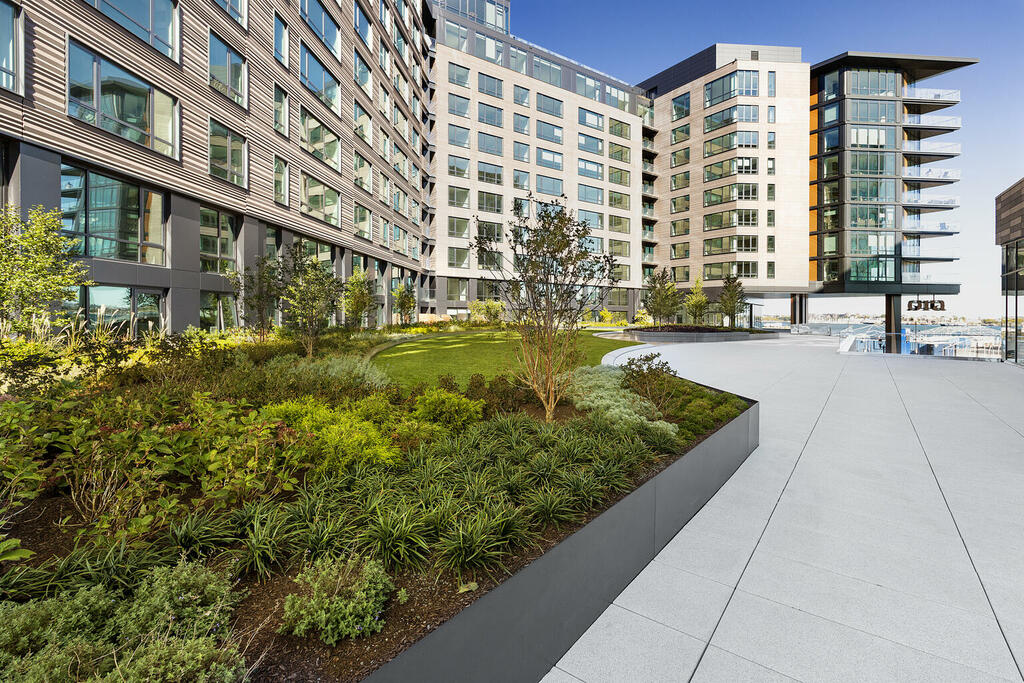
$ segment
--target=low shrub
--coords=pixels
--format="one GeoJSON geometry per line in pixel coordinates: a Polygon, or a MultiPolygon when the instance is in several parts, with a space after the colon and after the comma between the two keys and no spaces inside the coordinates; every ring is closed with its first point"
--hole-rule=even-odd
{"type": "Polygon", "coordinates": [[[442,425],[454,431],[459,431],[463,429],[469,424],[480,420],[483,412],[483,401],[473,400],[459,394],[438,388],[429,390],[416,399],[413,415],[418,419],[442,425]]]}
{"type": "Polygon", "coordinates": [[[648,428],[652,427],[662,431],[667,435],[674,435],[677,428],[672,424],[660,420],[661,414],[653,403],[623,386],[624,372],[619,367],[603,366],[581,367],[573,372],[568,394],[569,398],[577,409],[600,415],[609,422],[634,429],[647,423],[648,428]]]}
{"type": "Polygon", "coordinates": [[[289,595],[285,598],[283,622],[279,632],[301,636],[305,636],[315,632],[326,645],[335,646],[342,638],[355,638],[378,633],[384,626],[383,609],[395,586],[379,561],[352,557],[347,560],[321,558],[298,574],[294,580],[301,588],[300,592],[289,595]]]}

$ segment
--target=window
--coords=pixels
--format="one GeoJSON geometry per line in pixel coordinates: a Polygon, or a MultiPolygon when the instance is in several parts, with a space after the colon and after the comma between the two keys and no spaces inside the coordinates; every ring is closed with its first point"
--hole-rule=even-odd
{"type": "Polygon", "coordinates": [[[704,280],[721,280],[731,275],[742,278],[757,278],[757,262],[738,261],[736,262],[713,263],[704,265],[704,280]]]}
{"type": "Polygon", "coordinates": [[[536,162],[538,165],[557,170],[563,170],[563,156],[561,153],[541,148],[538,148],[536,162]]]}
{"type": "Polygon", "coordinates": [[[892,97],[896,96],[896,91],[898,78],[896,70],[866,69],[850,69],[847,73],[847,77],[851,95],[883,96],[892,97]]]}
{"type": "Polygon", "coordinates": [[[850,207],[850,227],[856,228],[895,229],[895,206],[873,206],[855,205],[850,207]]]}
{"type": "Polygon", "coordinates": [[[443,41],[446,46],[465,52],[466,50],[468,38],[468,30],[464,27],[447,20],[445,22],[445,31],[443,41]]]}
{"type": "Polygon", "coordinates": [[[448,233],[449,237],[464,238],[469,238],[469,219],[451,216],[448,219],[448,233]]]}
{"type": "Polygon", "coordinates": [[[363,11],[358,2],[354,2],[354,28],[356,33],[367,47],[372,47],[372,26],[370,20],[363,11]]]}
{"type": "Polygon", "coordinates": [[[616,136],[628,139],[632,136],[630,134],[631,130],[630,124],[620,121],[614,119],[610,119],[609,126],[609,133],[616,136]]]}
{"type": "Polygon", "coordinates": [[[768,91],[767,95],[770,97],[775,97],[776,93],[776,71],[768,71],[768,83],[767,87],[768,91]]]}
{"type": "Polygon", "coordinates": [[[538,120],[536,123],[536,136],[541,139],[559,144],[563,142],[563,129],[559,126],[543,121],[538,120]]]}
{"type": "Polygon", "coordinates": [[[527,144],[516,141],[513,142],[513,158],[518,161],[523,161],[528,162],[530,154],[529,155],[530,148],[527,144]]]}
{"type": "Polygon", "coordinates": [[[706,231],[740,226],[747,227],[756,227],[757,223],[757,209],[734,209],[716,213],[706,214],[703,218],[703,229],[706,231]]]}
{"type": "Polygon", "coordinates": [[[630,149],[627,147],[614,142],[609,142],[609,158],[624,163],[630,163],[630,149]]]}
{"type": "Polygon", "coordinates": [[[65,164],[61,166],[60,186],[61,190],[62,231],[77,241],[72,252],[77,256],[122,260],[161,266],[165,264],[164,195],[111,177],[65,164]]]}
{"type": "Polygon", "coordinates": [[[608,243],[609,249],[609,254],[620,257],[629,257],[630,253],[630,242],[622,240],[609,239],[608,243]]]}
{"type": "Polygon", "coordinates": [[[214,292],[200,291],[199,328],[205,331],[222,331],[236,327],[238,318],[237,305],[234,295],[214,292]]]}
{"type": "Polygon", "coordinates": [[[530,187],[530,175],[528,172],[520,170],[513,170],[513,185],[515,189],[519,189],[528,190],[530,187]]]}
{"type": "MultiPolygon", "coordinates": [[[[850,161],[850,175],[896,175],[896,154],[889,152],[851,152],[848,154],[850,161]]],[[[834,160],[834,175],[838,175],[839,171],[838,157],[828,157],[834,160]]]]}
{"type": "Polygon", "coordinates": [[[274,19],[274,48],[275,58],[283,65],[287,68],[289,60],[289,37],[287,24],[275,12],[274,19]]]}
{"type": "MultiPolygon", "coordinates": [[[[177,61],[178,21],[178,12],[175,0],[86,0],[93,6],[161,53],[177,61]]],[[[17,53],[13,29],[17,26],[18,14],[11,5],[5,1],[0,3],[0,22],[5,26],[0,32],[3,37],[2,58],[5,63],[0,63],[0,84],[9,89],[16,89],[13,71],[18,65],[13,58],[17,53]],[[8,79],[12,79],[10,85],[5,84],[8,79]]]]}
{"type": "Polygon", "coordinates": [[[502,195],[482,191],[478,191],[478,210],[483,211],[497,213],[503,213],[503,199],[502,195]]]}
{"type": "Polygon", "coordinates": [[[300,14],[313,31],[339,60],[341,54],[339,37],[340,28],[323,6],[318,0],[300,0],[300,14]]]}
{"type": "Polygon", "coordinates": [[[289,133],[289,103],[287,93],[279,86],[275,85],[274,116],[274,125],[275,131],[287,137],[289,133]]]}
{"type": "Polygon", "coordinates": [[[611,269],[611,277],[618,281],[630,280],[630,265],[618,263],[611,269]]]}
{"type": "Polygon", "coordinates": [[[775,186],[774,182],[767,185],[767,190],[766,199],[769,201],[775,201],[775,186]]]}
{"type": "MultiPolygon", "coordinates": [[[[302,172],[302,177],[300,201],[300,210],[305,214],[335,226],[340,226],[341,192],[302,172]]],[[[369,212],[356,203],[354,222],[358,234],[364,220],[369,226],[369,212]],[[361,215],[360,209],[365,212],[365,216],[361,215]]]]}
{"type": "Polygon", "coordinates": [[[356,101],[354,104],[354,131],[356,135],[367,143],[372,145],[372,124],[370,116],[360,104],[356,101]]]}
{"type": "Polygon", "coordinates": [[[538,111],[560,118],[563,116],[563,101],[548,96],[541,93],[536,93],[536,107],[538,111]]]}
{"type": "Polygon", "coordinates": [[[591,253],[603,253],[604,247],[603,242],[604,242],[603,238],[589,235],[583,239],[583,244],[586,250],[591,253]]]}
{"type": "Polygon", "coordinates": [[[670,236],[682,236],[690,234],[690,218],[685,218],[683,219],[677,219],[670,222],[670,236]]]}
{"type": "Polygon", "coordinates": [[[462,117],[469,117],[470,100],[466,98],[453,93],[449,93],[448,98],[448,109],[449,113],[462,117]]]}
{"type": "Polygon", "coordinates": [[[616,184],[628,186],[630,183],[630,172],[627,170],[614,167],[609,167],[608,178],[609,182],[616,184]]]}
{"type": "Polygon", "coordinates": [[[630,219],[627,217],[612,215],[608,215],[608,229],[613,232],[628,234],[630,231],[630,219]]]}
{"type": "Polygon", "coordinates": [[[446,294],[449,301],[462,301],[468,299],[468,287],[469,283],[468,279],[460,278],[447,278],[446,294]]]}
{"type": "Polygon", "coordinates": [[[448,124],[448,138],[449,144],[456,146],[468,148],[470,147],[470,132],[468,128],[457,126],[453,124],[448,124]]]}
{"type": "Polygon", "coordinates": [[[628,210],[630,207],[630,195],[610,190],[608,194],[608,204],[610,207],[628,210]]]}
{"type": "Polygon", "coordinates": [[[767,149],[775,149],[776,139],[775,132],[770,130],[767,134],[767,149]]]}
{"type": "Polygon", "coordinates": [[[509,68],[521,74],[526,74],[528,57],[527,53],[515,47],[510,46],[509,57],[509,68]]]}
{"type": "Polygon", "coordinates": [[[514,88],[514,103],[518,105],[529,106],[529,96],[530,92],[529,89],[516,85],[514,88]]]}
{"type": "Polygon", "coordinates": [[[689,266],[677,266],[672,268],[673,282],[689,282],[689,266]]]}
{"type": "Polygon", "coordinates": [[[448,158],[448,174],[457,177],[469,178],[469,159],[450,155],[448,158]]]}
{"type": "Polygon", "coordinates": [[[737,96],[758,96],[758,72],[742,70],[721,77],[705,85],[704,104],[705,108],[709,107],[737,96]]]}
{"type": "Polygon", "coordinates": [[[671,133],[671,144],[676,144],[690,140],[690,124],[684,124],[673,129],[671,133]]]}
{"type": "Polygon", "coordinates": [[[689,242],[683,242],[679,243],[673,243],[670,247],[670,259],[686,259],[690,257],[689,242]]]}
{"type": "Polygon", "coordinates": [[[340,172],[342,166],[341,157],[341,146],[339,136],[304,108],[300,108],[300,141],[302,148],[324,163],[340,172]]]}
{"type": "Polygon", "coordinates": [[[276,202],[285,206],[288,206],[289,185],[288,162],[282,158],[274,156],[274,198],[276,202]]]}
{"type": "Polygon", "coordinates": [[[581,133],[578,136],[578,148],[583,151],[598,155],[603,155],[603,141],[598,138],[581,133]]]}
{"type": "Polygon", "coordinates": [[[547,83],[561,87],[561,66],[535,55],[533,56],[533,76],[538,79],[547,83]]]}
{"type": "Polygon", "coordinates": [[[469,249],[462,247],[456,247],[448,246],[448,266],[452,268],[469,268],[469,249]]]}
{"type": "Polygon", "coordinates": [[[690,183],[689,178],[689,171],[685,171],[683,172],[672,175],[670,181],[670,190],[674,191],[676,190],[688,188],[690,183]]]}
{"type": "Polygon", "coordinates": [[[768,123],[776,123],[776,106],[768,106],[768,123]]]}
{"type": "Polygon", "coordinates": [[[891,179],[887,180],[861,179],[852,179],[848,179],[849,195],[851,201],[891,202],[895,201],[896,181],[891,179]]]}
{"type": "Polygon", "coordinates": [[[478,132],[478,150],[487,154],[502,155],[503,143],[503,138],[482,132],[478,132]]]}
{"type": "Polygon", "coordinates": [[[710,132],[737,122],[747,122],[756,123],[758,120],[758,105],[734,105],[734,106],[724,109],[704,117],[704,128],[705,132],[710,132]]]}
{"type": "Polygon", "coordinates": [[[670,158],[670,167],[673,168],[690,163],[690,148],[683,148],[672,152],[670,158]]]}
{"type": "Polygon", "coordinates": [[[596,101],[600,101],[601,87],[601,83],[597,80],[577,72],[575,85],[576,93],[580,95],[596,101]]]}
{"type": "Polygon", "coordinates": [[[354,150],[353,155],[354,183],[367,192],[372,193],[372,165],[358,152],[354,150]]]}
{"type": "Polygon", "coordinates": [[[577,217],[580,222],[584,223],[592,230],[603,229],[604,225],[604,217],[603,213],[582,209],[577,212],[577,217]]]}
{"type": "Polygon", "coordinates": [[[538,174],[536,177],[536,188],[539,193],[558,196],[563,195],[563,181],[559,179],[538,174]]]}
{"type": "Polygon", "coordinates": [[[529,117],[516,113],[514,116],[513,124],[514,132],[529,135],[529,117]]]}
{"type": "Polygon", "coordinates": [[[215,0],[215,3],[225,10],[231,17],[244,26],[246,22],[245,9],[246,11],[246,0],[215,0]]]}
{"type": "Polygon", "coordinates": [[[591,111],[583,108],[578,108],[578,122],[582,125],[603,131],[604,127],[604,119],[603,115],[591,111]]]}
{"type": "Polygon", "coordinates": [[[448,78],[450,83],[461,86],[468,87],[469,85],[469,80],[470,70],[467,68],[457,64],[449,63],[448,66],[448,78]]]}
{"type": "Polygon", "coordinates": [[[671,213],[678,213],[688,211],[690,208],[690,198],[687,194],[682,196],[678,196],[671,199],[671,213]]]}
{"type": "MultiPolygon", "coordinates": [[[[334,102],[339,101],[337,82],[314,56],[302,44],[302,79],[305,84],[332,109],[336,106],[334,102]],[[320,85],[322,79],[323,85],[320,85]]],[[[373,85],[372,76],[369,65],[356,49],[354,53],[354,80],[368,98],[373,98],[373,85]]]]}
{"type": "Polygon", "coordinates": [[[246,175],[247,169],[247,143],[245,138],[213,119],[209,119],[209,174],[245,188],[247,181],[246,175]]]}
{"type": "Polygon", "coordinates": [[[775,175],[775,158],[767,158],[766,163],[766,171],[767,175],[775,175]]]}
{"type": "Polygon", "coordinates": [[[674,121],[687,117],[690,113],[690,93],[686,92],[672,99],[672,114],[671,119],[674,121]]]}
{"type": "Polygon", "coordinates": [[[834,71],[821,76],[821,100],[826,101],[837,98],[841,95],[839,71],[834,71]]]}
{"type": "Polygon", "coordinates": [[[598,204],[604,204],[604,192],[602,188],[581,184],[578,187],[578,200],[582,202],[598,204]]]}
{"type": "Polygon", "coordinates": [[[199,240],[200,264],[202,272],[226,273],[235,270],[236,248],[236,240],[239,228],[239,221],[235,215],[213,209],[200,207],[200,231],[199,240]]]}
{"type": "Polygon", "coordinates": [[[244,108],[247,102],[246,67],[245,60],[211,31],[209,35],[209,81],[211,86],[244,108]]]}
{"type": "Polygon", "coordinates": [[[478,180],[482,182],[501,185],[503,182],[503,168],[500,166],[480,161],[478,164],[478,180]]]}
{"type": "Polygon", "coordinates": [[[464,188],[449,186],[448,191],[448,205],[451,206],[461,208],[470,208],[469,197],[469,192],[468,188],[464,188]]]}
{"type": "MultiPolygon", "coordinates": [[[[178,104],[176,99],[106,60],[86,50],[73,41],[69,43],[68,90],[69,115],[171,157],[178,158],[178,104]]],[[[0,80],[5,73],[2,65],[11,55],[0,56],[0,80]]],[[[0,2],[0,8],[7,6],[0,2]]]]}
{"type": "Polygon", "coordinates": [[[496,64],[500,64],[503,62],[504,46],[504,42],[495,39],[479,32],[476,32],[474,47],[476,56],[496,64]]]}
{"type": "Polygon", "coordinates": [[[599,180],[603,180],[603,165],[599,163],[584,159],[578,159],[578,175],[599,180]]]}
{"type": "Polygon", "coordinates": [[[849,120],[853,122],[882,123],[895,123],[897,118],[895,101],[872,100],[860,100],[852,99],[847,102],[849,109],[849,120]]]}
{"type": "Polygon", "coordinates": [[[502,92],[503,81],[483,73],[478,73],[478,88],[479,92],[499,98],[503,97],[502,92]]]}
{"type": "Polygon", "coordinates": [[[775,209],[768,209],[766,212],[766,223],[767,227],[775,227],[775,209]]]}
{"type": "Polygon", "coordinates": [[[503,110],[497,107],[482,102],[478,104],[478,120],[483,123],[498,127],[502,127],[503,123],[503,110]]]}
{"type": "Polygon", "coordinates": [[[704,158],[712,156],[737,148],[756,148],[758,145],[758,131],[737,131],[704,141],[704,158]]]}
{"type": "Polygon", "coordinates": [[[896,128],[891,126],[849,126],[849,141],[850,147],[861,148],[896,149],[896,128]]]}

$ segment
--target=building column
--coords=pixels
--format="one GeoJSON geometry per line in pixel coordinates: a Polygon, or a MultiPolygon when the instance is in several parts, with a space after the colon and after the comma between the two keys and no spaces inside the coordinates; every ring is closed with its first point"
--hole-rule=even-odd
{"type": "Polygon", "coordinates": [[[61,207],[61,202],[61,158],[60,154],[23,142],[12,142],[13,160],[8,190],[8,201],[20,207],[23,218],[27,219],[30,209],[41,205],[46,212],[61,207]]]}
{"type": "Polygon", "coordinates": [[[791,295],[790,299],[791,305],[790,322],[791,326],[795,325],[806,324],[807,322],[808,294],[795,293],[791,295]]]}
{"type": "Polygon", "coordinates": [[[189,325],[199,326],[200,280],[199,233],[200,208],[198,201],[173,192],[170,195],[170,207],[166,233],[168,265],[170,269],[171,281],[166,303],[167,327],[170,332],[183,332],[189,325]]]}
{"type": "Polygon", "coordinates": [[[885,349],[886,353],[893,353],[897,354],[901,353],[902,347],[901,297],[899,294],[885,294],[885,349]]]}

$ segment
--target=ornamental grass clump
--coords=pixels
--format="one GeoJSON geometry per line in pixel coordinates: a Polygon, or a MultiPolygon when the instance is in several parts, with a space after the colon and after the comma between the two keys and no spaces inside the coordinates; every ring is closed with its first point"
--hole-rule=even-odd
{"type": "Polygon", "coordinates": [[[570,398],[577,409],[597,415],[611,422],[630,428],[643,426],[660,431],[667,435],[674,435],[677,430],[675,425],[661,420],[661,414],[653,403],[623,386],[624,373],[620,368],[608,366],[580,367],[573,372],[569,393],[570,398]]]}

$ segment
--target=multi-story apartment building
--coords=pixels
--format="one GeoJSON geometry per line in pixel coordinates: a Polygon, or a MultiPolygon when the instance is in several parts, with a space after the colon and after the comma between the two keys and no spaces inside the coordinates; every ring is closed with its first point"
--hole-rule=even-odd
{"type": "MultiPolygon", "coordinates": [[[[960,102],[959,90],[923,88],[916,85],[919,81],[978,61],[974,59],[847,52],[814,65],[811,70],[810,169],[810,279],[814,291],[830,294],[885,294],[887,346],[896,351],[901,333],[901,295],[943,295],[959,293],[959,283],[945,272],[927,272],[930,264],[956,260],[952,253],[923,247],[921,242],[958,233],[956,225],[943,218],[959,204],[958,198],[934,192],[959,180],[960,171],[931,165],[958,156],[960,144],[931,139],[960,128],[960,117],[932,114],[960,102]]],[[[806,317],[806,299],[793,306],[795,322],[806,317]]]]}
{"type": "Polygon", "coordinates": [[[1004,333],[1005,343],[1005,360],[1024,365],[1024,178],[995,197],[995,232],[996,242],[1002,250],[1001,283],[1005,305],[1004,333]]]}
{"type": "Polygon", "coordinates": [[[754,296],[791,296],[794,321],[801,322],[808,294],[887,294],[897,315],[899,293],[952,293],[956,284],[927,282],[920,265],[946,256],[920,250],[920,238],[956,231],[924,216],[956,205],[928,191],[959,176],[928,164],[956,155],[958,146],[926,139],[959,127],[958,119],[929,113],[957,102],[958,92],[921,90],[916,82],[975,60],[846,53],[811,68],[796,47],[717,44],[634,86],[510,35],[507,0],[38,0],[0,0],[0,168],[5,203],[59,209],[95,281],[70,305],[180,331],[191,324],[214,329],[235,325],[239,312],[224,274],[294,246],[306,250],[343,278],[360,269],[372,276],[378,296],[371,324],[392,320],[391,291],[401,282],[418,287],[420,314],[463,314],[471,299],[495,296],[494,271],[469,248],[479,230],[498,235],[514,220],[514,211],[558,200],[594,229],[589,248],[616,256],[619,281],[594,303],[631,319],[640,305],[644,278],[660,266],[669,268],[682,288],[701,276],[713,291],[726,274],[739,275],[754,296]],[[810,240],[802,221],[810,207],[810,240]]]}
{"type": "Polygon", "coordinates": [[[507,30],[508,7],[502,3],[469,3],[453,0],[437,8],[436,81],[437,136],[444,151],[435,160],[437,191],[436,250],[432,258],[437,280],[437,311],[452,314],[465,313],[468,300],[497,296],[493,283],[499,274],[492,264],[480,263],[470,246],[478,230],[501,236],[516,207],[535,212],[537,204],[557,201],[592,226],[591,249],[615,255],[618,264],[617,281],[599,304],[631,318],[638,306],[644,254],[641,198],[642,150],[641,92],[635,87],[514,37],[507,30]]]}
{"type": "Polygon", "coordinates": [[[786,296],[807,291],[806,265],[807,245],[801,229],[806,209],[807,166],[804,151],[808,121],[806,99],[809,65],[801,60],[801,48],[748,45],[716,44],[639,84],[654,100],[653,115],[655,159],[656,239],[655,262],[671,269],[674,281],[687,288],[700,276],[713,291],[728,274],[741,277],[748,293],[763,296],[786,296]]]}
{"type": "Polygon", "coordinates": [[[66,232],[76,237],[96,286],[83,289],[81,303],[94,316],[102,306],[114,320],[133,313],[144,323],[216,328],[234,325],[238,313],[223,273],[297,243],[344,277],[363,267],[378,285],[377,320],[388,319],[391,283],[421,277],[421,233],[430,214],[426,149],[429,144],[429,59],[433,24],[428,8],[405,0],[317,0],[254,2],[243,0],[26,0],[17,3],[1,0],[4,43],[0,79],[0,125],[5,201],[23,206],[61,207],[66,232]]]}

